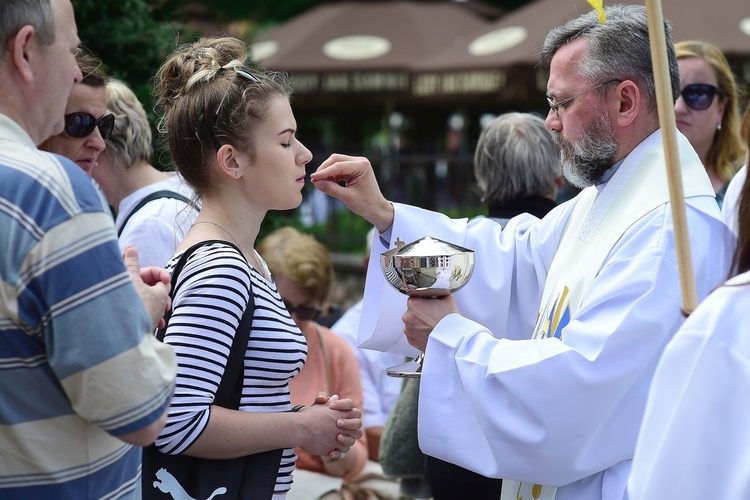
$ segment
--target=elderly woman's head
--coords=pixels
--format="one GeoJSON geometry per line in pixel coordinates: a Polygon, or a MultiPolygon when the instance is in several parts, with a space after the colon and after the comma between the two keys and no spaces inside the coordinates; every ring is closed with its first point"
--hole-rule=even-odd
{"type": "Polygon", "coordinates": [[[298,324],[316,319],[323,309],[328,299],[333,281],[333,268],[327,248],[310,235],[304,234],[290,227],[284,227],[273,232],[264,238],[258,246],[258,251],[266,262],[274,278],[280,294],[292,316],[298,324]]]}
{"type": "Polygon", "coordinates": [[[108,78],[102,67],[101,60],[84,48],[79,48],[75,57],[84,78],[73,86],[65,110],[65,127],[63,132],[49,138],[40,145],[41,149],[62,155],[73,161],[88,173],[96,163],[98,156],[106,147],[105,141],[111,133],[114,125],[114,116],[107,113],[105,87],[108,78]]]}
{"type": "Polygon", "coordinates": [[[500,206],[516,198],[530,196],[542,196],[555,200],[561,172],[560,150],[549,131],[545,127],[544,120],[534,114],[513,112],[500,115],[484,129],[480,137],[475,151],[474,166],[475,177],[483,195],[483,199],[488,206],[495,207],[500,206]]]}

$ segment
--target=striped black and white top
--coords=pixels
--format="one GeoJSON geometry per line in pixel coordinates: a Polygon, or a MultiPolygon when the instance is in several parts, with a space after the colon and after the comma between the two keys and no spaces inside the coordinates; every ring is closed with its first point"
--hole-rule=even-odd
{"type": "MultiPolygon", "coordinates": [[[[307,354],[307,346],[303,335],[287,311],[273,281],[268,282],[262,274],[250,266],[235,246],[223,241],[212,241],[198,248],[188,259],[176,281],[172,312],[164,340],[174,348],[178,364],[175,394],[169,410],[167,424],[155,444],[164,453],[179,454],[191,446],[207,425],[211,406],[226,365],[233,338],[252,291],[255,309],[245,360],[245,383],[239,410],[253,412],[278,412],[291,410],[289,383],[304,365],[307,354]]],[[[290,489],[296,456],[293,449],[285,449],[282,458],[275,493],[283,493],[290,489]]],[[[178,252],[166,266],[171,270],[181,256],[178,252]]]]}

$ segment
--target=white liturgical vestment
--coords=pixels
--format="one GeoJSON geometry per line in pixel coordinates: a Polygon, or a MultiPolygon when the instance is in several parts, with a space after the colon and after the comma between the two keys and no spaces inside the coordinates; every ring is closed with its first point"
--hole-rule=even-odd
{"type": "MultiPolygon", "coordinates": [[[[670,204],[664,199],[646,207],[629,182],[641,182],[643,175],[660,185],[647,188],[662,194],[667,178],[658,130],[626,157],[609,181],[588,189],[539,220],[526,214],[513,218],[504,229],[489,220],[456,220],[412,207],[397,205],[390,237],[408,242],[429,235],[475,250],[476,265],[470,282],[454,295],[461,314],[451,314],[438,323],[427,344],[421,382],[419,409],[419,442],[423,452],[488,476],[557,487],[555,500],[619,500],[623,498],[650,380],[662,349],[683,321],[670,204]],[[576,238],[595,244],[603,240],[604,250],[578,254],[576,238]],[[539,315],[549,318],[543,338],[531,339],[539,315]],[[625,213],[615,218],[619,233],[610,233],[610,209],[625,213]],[[564,294],[568,302],[555,314],[549,315],[564,294]],[[558,252],[565,258],[561,269],[558,252]],[[589,205],[576,211],[581,201],[589,205]]],[[[733,239],[721,216],[704,169],[685,138],[678,136],[687,196],[686,208],[698,294],[701,299],[726,277],[733,239]]],[[[368,271],[363,315],[358,339],[361,346],[413,355],[402,333],[406,298],[383,281],[377,256],[388,249],[376,238],[368,271]]]]}
{"type": "Polygon", "coordinates": [[[750,428],[748,417],[750,409],[750,324],[747,320],[747,310],[750,303],[750,272],[746,272],[716,290],[697,307],[667,346],[655,372],[637,445],[628,490],[631,500],[666,499],[694,500],[713,499],[750,499],[750,428]]]}

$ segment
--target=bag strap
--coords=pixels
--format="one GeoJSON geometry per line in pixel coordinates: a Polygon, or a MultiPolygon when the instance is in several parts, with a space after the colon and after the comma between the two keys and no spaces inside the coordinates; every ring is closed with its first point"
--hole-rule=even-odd
{"type": "Polygon", "coordinates": [[[131,217],[145,205],[154,200],[162,198],[172,198],[183,202],[193,207],[194,205],[191,200],[185,196],[177,192],[169,190],[161,190],[152,193],[142,199],[127,216],[124,220],[117,234],[119,238],[131,217]]]}
{"type": "Polygon", "coordinates": [[[214,403],[220,406],[233,409],[239,409],[244,385],[244,364],[255,307],[254,296],[252,288],[252,282],[250,281],[249,297],[247,305],[236,330],[224,374],[216,393],[214,403]]]}
{"type": "MultiPolygon", "coordinates": [[[[244,361],[250,334],[252,321],[254,314],[255,304],[251,280],[250,285],[248,304],[241,318],[234,337],[225,369],[214,399],[214,404],[230,409],[239,409],[244,383],[244,361]]],[[[252,492],[254,498],[271,498],[274,493],[280,463],[285,449],[282,448],[244,456],[244,472],[238,487],[240,491],[252,492]]],[[[201,246],[217,242],[227,244],[236,249],[242,256],[242,251],[233,243],[222,240],[207,240],[196,244],[188,248],[181,256],[172,270],[172,280],[173,286],[170,292],[170,298],[174,298],[176,291],[177,278],[191,255],[201,246]]],[[[165,315],[165,327],[157,330],[156,336],[158,340],[162,341],[166,332],[166,325],[171,317],[171,308],[165,315]]]]}
{"type": "Polygon", "coordinates": [[[326,374],[328,397],[332,396],[334,393],[333,381],[331,369],[331,365],[326,342],[322,332],[316,323],[313,322],[312,324],[318,336],[324,360],[324,363],[326,374]]]}
{"type": "MultiPolygon", "coordinates": [[[[214,403],[220,406],[231,409],[239,409],[244,381],[244,361],[250,334],[251,326],[255,308],[254,295],[252,289],[252,282],[250,282],[249,301],[237,328],[229,354],[224,373],[215,396],[214,403]]],[[[210,240],[197,243],[184,251],[172,270],[172,288],[170,292],[170,297],[173,301],[177,286],[177,278],[189,258],[198,248],[207,244],[218,242],[227,244],[234,248],[242,255],[241,250],[233,243],[222,240],[210,240]]],[[[156,337],[159,341],[163,341],[172,311],[171,308],[165,315],[165,326],[157,330],[156,337]]]]}

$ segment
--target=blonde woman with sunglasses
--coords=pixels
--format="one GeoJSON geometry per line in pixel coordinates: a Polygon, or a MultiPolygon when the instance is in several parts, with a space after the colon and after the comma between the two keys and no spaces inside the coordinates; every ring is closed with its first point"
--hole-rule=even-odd
{"type": "Polygon", "coordinates": [[[74,85],[67,102],[64,119],[65,127],[63,132],[49,138],[40,145],[40,149],[61,155],[73,161],[86,172],[90,174],[99,156],[106,148],[106,141],[114,130],[115,118],[113,114],[107,112],[105,87],[109,78],[102,68],[102,62],[93,54],[82,47],[77,49],[75,57],[83,76],[82,80],[74,85]]]}
{"type": "Polygon", "coordinates": [[[683,41],[675,44],[675,48],[681,77],[681,93],[675,104],[676,121],[678,129],[686,136],[704,164],[715,191],[718,204],[722,205],[728,184],[744,159],[745,149],[740,137],[739,130],[740,118],[738,104],[738,91],[734,76],[726,58],[720,50],[710,43],[699,41],[683,41]]]}

